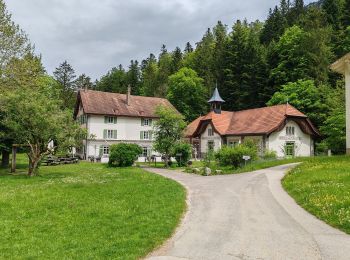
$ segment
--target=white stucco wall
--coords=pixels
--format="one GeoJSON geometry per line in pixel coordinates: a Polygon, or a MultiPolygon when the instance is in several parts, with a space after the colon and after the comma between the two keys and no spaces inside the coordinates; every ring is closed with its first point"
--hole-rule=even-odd
{"type": "Polygon", "coordinates": [[[208,129],[212,129],[212,125],[208,125],[204,132],[202,134],[200,138],[200,141],[201,153],[207,153],[208,149],[208,141],[214,141],[214,150],[216,151],[220,149],[222,145],[222,139],[220,135],[213,130],[214,135],[212,136],[208,136],[208,129]]]}
{"type": "Polygon", "coordinates": [[[295,156],[312,156],[314,152],[312,147],[314,146],[312,137],[309,135],[304,133],[300,128],[296,122],[292,121],[288,121],[285,127],[281,131],[272,133],[267,139],[266,145],[267,149],[272,150],[277,152],[278,157],[285,157],[283,146],[288,142],[295,142],[295,156]],[[295,128],[295,132],[294,136],[287,136],[286,131],[286,126],[292,126],[295,128]]]}
{"type": "MultiPolygon", "coordinates": [[[[87,152],[87,157],[92,156],[99,157],[99,148],[103,145],[108,146],[122,142],[126,142],[135,143],[143,147],[147,147],[152,150],[151,154],[158,155],[152,148],[153,144],[153,140],[142,140],[140,137],[140,131],[152,131],[155,120],[156,119],[152,119],[152,126],[141,125],[141,118],[131,117],[117,117],[117,123],[105,123],[104,116],[100,115],[88,115],[87,124],[88,136],[95,135],[93,140],[84,141],[85,148],[87,152]],[[110,130],[117,130],[117,139],[105,139],[103,134],[105,129],[110,130]]],[[[144,162],[146,158],[142,157],[138,157],[140,162],[144,162]]],[[[81,115],[83,112],[79,111],[78,115],[81,115]]],[[[86,127],[83,124],[82,127],[86,127]]],[[[160,156],[158,159],[160,162],[160,156]]]]}

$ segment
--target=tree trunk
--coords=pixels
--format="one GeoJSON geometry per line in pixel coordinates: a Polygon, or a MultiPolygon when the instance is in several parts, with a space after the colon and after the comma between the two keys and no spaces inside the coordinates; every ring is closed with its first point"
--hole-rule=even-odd
{"type": "Polygon", "coordinates": [[[6,168],[8,168],[9,164],[9,162],[10,152],[5,150],[2,150],[2,158],[1,167],[6,168]]]}
{"type": "Polygon", "coordinates": [[[39,145],[31,145],[30,144],[31,150],[28,154],[29,161],[28,176],[31,177],[35,175],[36,175],[38,167],[39,162],[41,158],[41,152],[39,148],[39,145]]]}

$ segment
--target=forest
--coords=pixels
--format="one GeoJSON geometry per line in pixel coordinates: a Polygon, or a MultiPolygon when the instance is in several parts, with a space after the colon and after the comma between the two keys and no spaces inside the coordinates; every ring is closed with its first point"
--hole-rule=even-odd
{"type": "MultiPolygon", "coordinates": [[[[142,61],[132,60],[126,69],[121,65],[113,68],[93,84],[90,80],[77,86],[90,88],[102,91],[125,93],[129,84],[133,94],[168,98],[177,109],[190,121],[207,112],[209,108],[206,102],[217,85],[225,102],[223,109],[233,111],[289,102],[310,117],[313,122],[320,130],[323,136],[318,145],[319,153],[331,148],[337,154],[345,151],[345,120],[344,83],[340,75],[331,72],[329,68],[331,63],[350,51],[350,0],[324,0],[307,5],[301,0],[290,1],[281,0],[279,5],[270,9],[266,22],[256,21],[238,20],[229,26],[219,21],[213,28],[208,28],[201,39],[193,47],[188,41],[182,48],[178,47],[170,51],[163,44],[158,55],[152,53],[142,61]]],[[[87,77],[84,75],[79,77],[78,82],[87,77]]],[[[64,63],[57,71],[69,65],[64,63]]]]}
{"type": "Polygon", "coordinates": [[[160,43],[160,53],[152,54],[140,61],[131,58],[130,64],[125,68],[121,65],[112,68],[98,80],[94,81],[87,75],[76,75],[74,68],[66,60],[59,64],[52,76],[48,74],[28,37],[12,19],[3,0],[0,1],[0,99],[0,150],[2,154],[2,164],[7,166],[12,143],[21,143],[29,139],[37,145],[31,147],[33,163],[46,150],[43,139],[61,140],[62,149],[70,148],[75,145],[74,141],[83,135],[73,123],[72,113],[76,100],[77,91],[81,89],[91,89],[109,92],[126,93],[127,87],[131,86],[132,94],[167,98],[184,116],[187,123],[210,111],[207,101],[216,85],[225,101],[223,109],[233,111],[284,103],[288,102],[307,115],[318,128],[323,136],[317,143],[317,153],[323,153],[329,149],[336,153],[343,153],[345,149],[345,108],[344,81],[341,76],[331,72],[329,65],[350,50],[350,0],[325,0],[306,5],[302,0],[289,1],[281,0],[278,6],[271,8],[265,21],[236,20],[230,26],[220,22],[205,31],[203,37],[194,45],[188,42],[172,51],[160,43]],[[34,133],[32,129],[42,129],[34,133]]]}

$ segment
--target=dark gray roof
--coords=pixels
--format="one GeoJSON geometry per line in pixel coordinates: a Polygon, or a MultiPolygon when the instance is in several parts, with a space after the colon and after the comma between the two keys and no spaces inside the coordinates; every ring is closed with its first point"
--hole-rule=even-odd
{"type": "Polygon", "coordinates": [[[221,97],[219,93],[218,88],[216,87],[213,94],[212,98],[208,101],[208,103],[217,102],[225,102],[221,97]]]}

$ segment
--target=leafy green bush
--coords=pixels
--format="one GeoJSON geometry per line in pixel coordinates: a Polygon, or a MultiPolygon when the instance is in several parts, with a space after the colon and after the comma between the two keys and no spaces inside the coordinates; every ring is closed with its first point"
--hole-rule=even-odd
{"type": "Polygon", "coordinates": [[[263,159],[268,160],[275,159],[277,158],[277,154],[276,151],[270,150],[266,150],[263,155],[263,159]]]}
{"type": "Polygon", "coordinates": [[[191,151],[192,151],[190,143],[180,142],[176,144],[173,149],[173,158],[174,156],[176,160],[179,167],[186,166],[191,157],[191,151]],[[181,156],[177,156],[180,154],[181,154],[181,156]]]}
{"type": "Polygon", "coordinates": [[[108,161],[109,166],[114,167],[125,167],[132,166],[132,165],[137,158],[137,156],[141,154],[143,149],[139,146],[135,144],[119,143],[121,144],[115,144],[110,146],[110,150],[109,163],[108,161]]]}
{"type": "Polygon", "coordinates": [[[244,163],[243,156],[250,156],[252,161],[257,159],[257,150],[256,146],[241,144],[234,147],[230,147],[226,146],[222,147],[215,155],[215,157],[218,163],[222,166],[233,166],[237,168],[238,167],[242,164],[244,163]]]}

